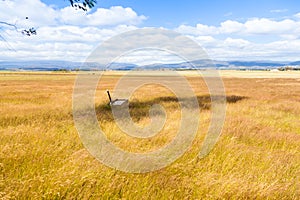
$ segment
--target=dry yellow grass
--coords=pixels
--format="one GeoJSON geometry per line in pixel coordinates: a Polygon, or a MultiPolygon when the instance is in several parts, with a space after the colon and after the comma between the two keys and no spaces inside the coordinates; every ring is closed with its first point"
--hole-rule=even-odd
{"type": "MultiPolygon", "coordinates": [[[[0,73],[0,199],[30,198],[35,199],[138,199],[299,199],[300,191],[300,74],[268,76],[269,71],[264,74],[247,76],[247,72],[222,72],[228,101],[226,119],[221,137],[214,149],[208,156],[200,160],[194,159],[199,151],[210,121],[210,105],[207,88],[202,80],[187,72],[188,80],[195,90],[201,107],[201,122],[198,134],[190,151],[170,166],[155,172],[143,174],[129,174],[106,167],[91,156],[83,146],[76,131],[72,116],[72,95],[76,74],[37,73],[0,73]]],[[[113,72],[105,75],[96,95],[98,119],[108,138],[115,144],[128,151],[143,152],[154,150],[168,143],[176,133],[179,118],[178,105],[165,88],[156,86],[141,87],[132,97],[131,102],[135,105],[131,111],[134,117],[134,121],[141,125],[149,124],[148,103],[154,102],[157,97],[170,115],[162,132],[150,139],[134,139],[122,133],[116,126],[106,105],[107,101],[105,89],[112,89],[122,74],[113,72]]]]}

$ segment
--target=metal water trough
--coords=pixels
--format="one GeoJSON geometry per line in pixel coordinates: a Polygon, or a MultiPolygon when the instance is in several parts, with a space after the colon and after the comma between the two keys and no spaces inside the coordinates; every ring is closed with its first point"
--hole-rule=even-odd
{"type": "Polygon", "coordinates": [[[112,100],[109,90],[107,90],[107,92],[109,99],[109,105],[112,106],[124,106],[128,104],[128,99],[118,99],[112,100]]]}

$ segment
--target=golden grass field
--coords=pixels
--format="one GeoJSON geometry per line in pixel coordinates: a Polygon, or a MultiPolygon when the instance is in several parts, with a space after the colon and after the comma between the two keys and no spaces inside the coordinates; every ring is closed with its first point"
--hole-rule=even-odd
{"type": "MultiPolygon", "coordinates": [[[[204,159],[195,159],[201,147],[202,142],[209,125],[211,112],[209,94],[204,82],[192,72],[183,72],[196,92],[201,110],[201,121],[197,136],[191,149],[171,165],[158,171],[142,174],[131,174],[109,168],[97,161],[83,146],[77,133],[72,116],[72,94],[76,73],[34,72],[0,72],[0,199],[300,199],[300,72],[248,72],[222,71],[227,98],[226,118],[221,137],[212,152],[204,159]]],[[[156,85],[147,85],[136,91],[130,100],[132,106],[131,113],[135,122],[142,126],[149,123],[148,109],[151,103],[160,99],[169,116],[163,130],[153,138],[147,139],[132,138],[122,133],[115,124],[108,106],[105,90],[113,88],[122,74],[121,72],[109,72],[104,75],[96,94],[96,108],[99,124],[104,130],[108,139],[121,148],[131,152],[145,152],[157,149],[169,143],[177,132],[180,115],[178,103],[171,98],[171,93],[163,87],[156,85]]]]}

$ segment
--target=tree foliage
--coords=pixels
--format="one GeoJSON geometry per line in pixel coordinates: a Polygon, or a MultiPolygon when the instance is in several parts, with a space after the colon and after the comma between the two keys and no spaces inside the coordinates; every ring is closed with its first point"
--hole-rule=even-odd
{"type": "Polygon", "coordinates": [[[25,35],[29,36],[34,35],[38,34],[37,33],[35,28],[33,27],[31,28],[22,30],[22,34],[25,35]]]}
{"type": "Polygon", "coordinates": [[[74,8],[79,9],[86,11],[87,11],[88,8],[93,8],[97,2],[96,0],[69,0],[72,7],[76,7],[74,8]]]}

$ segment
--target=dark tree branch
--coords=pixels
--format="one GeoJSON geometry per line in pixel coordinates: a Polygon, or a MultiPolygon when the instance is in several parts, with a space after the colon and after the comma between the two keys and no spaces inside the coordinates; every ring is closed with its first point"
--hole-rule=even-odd
{"type": "Polygon", "coordinates": [[[33,28],[28,29],[24,29],[20,31],[19,31],[17,26],[16,25],[16,24],[7,23],[7,22],[0,21],[0,24],[6,25],[12,27],[18,32],[20,32],[24,35],[29,36],[36,35],[37,33],[36,29],[32,27],[33,28]]]}
{"type": "Polygon", "coordinates": [[[13,27],[13,29],[14,27],[17,32],[18,30],[18,29],[16,25],[14,24],[9,23],[1,21],[0,20],[0,24],[2,24],[13,27]]]}

